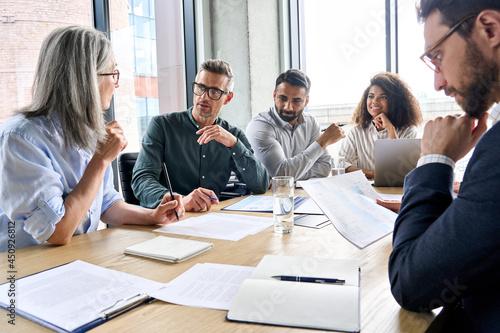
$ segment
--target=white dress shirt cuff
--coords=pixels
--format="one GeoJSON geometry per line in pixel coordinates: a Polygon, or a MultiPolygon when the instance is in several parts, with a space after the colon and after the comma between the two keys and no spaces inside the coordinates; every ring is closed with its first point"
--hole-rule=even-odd
{"type": "Polygon", "coordinates": [[[455,167],[455,162],[450,158],[444,155],[436,154],[430,154],[428,155],[421,156],[419,160],[418,159],[417,167],[419,167],[426,164],[433,163],[440,163],[445,164],[451,166],[453,170],[455,167]]]}
{"type": "Polygon", "coordinates": [[[488,118],[492,120],[492,125],[495,125],[500,119],[500,102],[493,110],[490,114],[488,118]]]}

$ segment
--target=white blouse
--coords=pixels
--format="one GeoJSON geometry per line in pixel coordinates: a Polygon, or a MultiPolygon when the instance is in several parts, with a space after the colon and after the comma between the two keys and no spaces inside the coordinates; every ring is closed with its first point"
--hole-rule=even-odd
{"type": "MultiPolygon", "coordinates": [[[[354,166],[363,169],[367,169],[374,170],[375,166],[375,141],[381,139],[389,139],[389,134],[387,130],[377,131],[376,127],[372,123],[368,128],[364,129],[359,126],[353,127],[344,138],[338,155],[345,157],[345,167],[354,166]]],[[[415,138],[417,134],[416,126],[412,126],[402,129],[396,131],[398,138],[415,138]]]]}

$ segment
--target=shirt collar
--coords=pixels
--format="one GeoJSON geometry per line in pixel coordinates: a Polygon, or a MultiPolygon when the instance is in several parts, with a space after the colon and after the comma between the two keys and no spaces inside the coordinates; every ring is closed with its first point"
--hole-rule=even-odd
{"type": "MultiPolygon", "coordinates": [[[[193,110],[193,107],[192,107],[188,109],[188,117],[191,122],[198,130],[200,129],[200,125],[196,122],[192,114],[193,110]]],[[[220,117],[217,117],[213,124],[219,124],[219,126],[221,121],[220,117]]]]}

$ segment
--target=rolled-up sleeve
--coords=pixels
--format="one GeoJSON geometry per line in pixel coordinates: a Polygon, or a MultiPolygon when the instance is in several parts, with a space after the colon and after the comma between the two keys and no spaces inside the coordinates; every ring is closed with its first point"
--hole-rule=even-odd
{"type": "Polygon", "coordinates": [[[24,223],[24,230],[36,240],[41,243],[47,240],[55,230],[55,226],[65,214],[63,194],[65,180],[56,172],[49,156],[49,152],[42,147],[37,146],[36,140],[30,137],[21,137],[13,132],[0,138],[0,172],[1,176],[0,187],[0,207],[4,213],[11,221],[24,223]]]}
{"type": "Polygon", "coordinates": [[[62,197],[58,196],[54,196],[48,200],[40,199],[39,198],[37,206],[26,219],[24,222],[24,228],[26,232],[33,236],[34,239],[41,243],[42,243],[49,239],[55,229],[55,225],[61,220],[65,213],[65,206],[64,208],[62,197]]]}

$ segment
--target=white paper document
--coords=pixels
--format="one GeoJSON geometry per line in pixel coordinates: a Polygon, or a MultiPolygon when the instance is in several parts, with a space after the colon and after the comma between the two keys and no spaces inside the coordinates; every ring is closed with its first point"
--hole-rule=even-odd
{"type": "MultiPolygon", "coordinates": [[[[100,267],[81,261],[76,261],[17,280],[16,293],[16,304],[18,313],[46,326],[58,331],[71,331],[79,329],[92,322],[103,320],[103,316],[115,307],[124,305],[140,295],[148,296],[152,291],[162,288],[163,284],[129,274],[100,267]]],[[[4,308],[9,302],[8,296],[9,283],[0,286],[0,302],[4,308]]]]}
{"type": "Polygon", "coordinates": [[[208,213],[197,217],[193,217],[174,223],[166,225],[153,231],[183,235],[237,241],[249,235],[257,233],[273,225],[273,218],[249,216],[247,215],[216,213],[208,213]]]}
{"type": "Polygon", "coordinates": [[[294,209],[294,213],[301,214],[322,215],[323,215],[323,213],[319,207],[312,198],[307,198],[299,207],[295,208],[294,209]]]}
{"type": "MultiPolygon", "coordinates": [[[[273,213],[273,196],[256,196],[250,195],[242,200],[221,209],[223,210],[232,211],[264,212],[273,213]]],[[[316,206],[317,207],[313,200],[307,197],[302,197],[298,196],[294,198],[294,206],[295,210],[310,201],[312,201],[312,206],[309,204],[310,207],[316,206]]],[[[317,210],[318,214],[322,214],[318,207],[317,210]]]]}
{"type": "Polygon", "coordinates": [[[387,200],[397,200],[401,201],[403,196],[402,194],[392,194],[378,193],[380,199],[387,200]]]}
{"type": "Polygon", "coordinates": [[[349,241],[359,248],[363,248],[392,232],[397,214],[387,209],[376,204],[376,198],[380,197],[367,180],[362,171],[358,171],[333,177],[304,181],[301,182],[302,186],[314,200],[339,232],[342,235],[349,241]]]}
{"type": "Polygon", "coordinates": [[[245,279],[249,277],[255,268],[253,267],[205,263],[199,263],[167,284],[161,289],[153,293],[152,296],[160,300],[171,303],[188,306],[216,309],[224,310],[228,310],[239,288],[245,279]]]}

